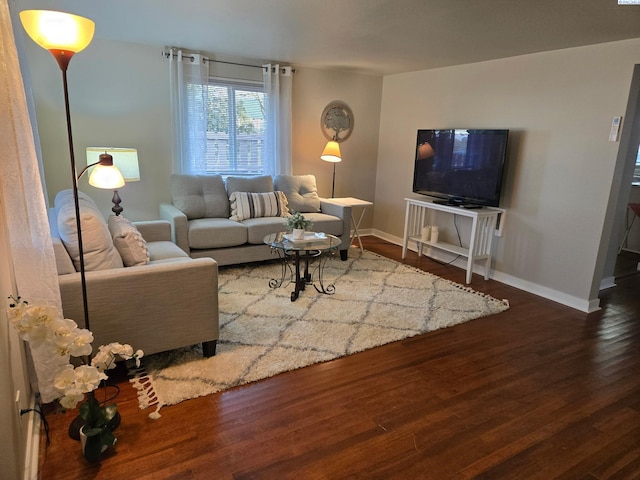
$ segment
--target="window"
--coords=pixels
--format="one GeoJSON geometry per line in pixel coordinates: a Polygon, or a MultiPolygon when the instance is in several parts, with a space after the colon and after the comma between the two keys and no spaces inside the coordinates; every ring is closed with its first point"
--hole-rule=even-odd
{"type": "Polygon", "coordinates": [[[260,84],[229,80],[211,79],[208,84],[207,111],[206,174],[213,174],[243,176],[260,175],[266,172],[263,153],[265,141],[265,95],[263,86],[260,84]]]}

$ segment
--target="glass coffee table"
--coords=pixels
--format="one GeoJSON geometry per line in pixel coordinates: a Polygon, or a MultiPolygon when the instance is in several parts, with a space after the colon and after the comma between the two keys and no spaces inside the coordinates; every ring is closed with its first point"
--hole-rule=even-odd
{"type": "Polygon", "coordinates": [[[333,235],[321,233],[306,232],[303,240],[293,240],[293,234],[285,232],[274,233],[264,237],[264,243],[270,246],[273,252],[277,253],[282,261],[282,274],[280,279],[271,279],[268,285],[272,288],[278,288],[285,284],[285,280],[289,277],[289,283],[294,283],[294,290],[291,294],[291,301],[295,301],[308,285],[313,285],[318,292],[329,295],[335,293],[335,286],[331,284],[324,286],[323,271],[327,259],[337,252],[341,242],[339,238],[333,235]]]}

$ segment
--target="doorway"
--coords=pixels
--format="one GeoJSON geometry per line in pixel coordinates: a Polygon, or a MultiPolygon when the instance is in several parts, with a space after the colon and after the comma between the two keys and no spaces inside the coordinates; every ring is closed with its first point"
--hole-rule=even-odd
{"type": "MultiPolygon", "coordinates": [[[[602,269],[596,268],[596,274],[592,284],[591,299],[597,299],[601,288],[607,288],[615,285],[615,279],[623,275],[635,275],[637,270],[633,270],[633,265],[637,267],[640,255],[625,251],[618,255],[625,231],[625,220],[628,214],[628,206],[632,193],[632,186],[639,154],[640,138],[640,65],[636,64],[634,67],[630,90],[628,99],[613,178],[605,222],[601,238],[598,262],[602,269]]],[[[640,203],[640,187],[634,187],[634,194],[638,193],[638,203],[640,203]]],[[[640,227],[640,219],[636,219],[637,226],[640,227]]],[[[637,281],[640,285],[640,274],[637,281]]]]}

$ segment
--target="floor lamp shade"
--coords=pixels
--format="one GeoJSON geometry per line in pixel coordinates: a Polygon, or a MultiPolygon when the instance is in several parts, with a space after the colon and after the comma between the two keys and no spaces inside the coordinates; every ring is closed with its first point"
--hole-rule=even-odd
{"type": "Polygon", "coordinates": [[[335,140],[331,140],[327,142],[327,143],[321,155],[321,159],[325,161],[336,163],[341,161],[341,155],[340,148],[338,142],[334,141],[335,140]]]}
{"type": "Polygon", "coordinates": [[[333,167],[332,188],[331,198],[334,198],[335,190],[335,169],[336,163],[341,162],[341,155],[340,148],[338,142],[334,140],[327,141],[327,143],[320,157],[323,160],[328,162],[333,163],[333,167]]]}
{"type": "Polygon", "coordinates": [[[62,70],[66,70],[72,55],[81,51],[89,45],[94,35],[95,25],[92,20],[68,13],[44,10],[26,10],[19,13],[21,22],[26,32],[35,43],[52,53],[62,70]]]}

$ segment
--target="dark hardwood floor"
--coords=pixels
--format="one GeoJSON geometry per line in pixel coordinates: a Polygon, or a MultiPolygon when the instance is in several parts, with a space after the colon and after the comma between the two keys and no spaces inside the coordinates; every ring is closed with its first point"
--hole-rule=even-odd
{"type": "MultiPolygon", "coordinates": [[[[117,403],[124,419],[116,431],[119,445],[98,464],[90,465],[82,457],[79,444],[67,437],[67,428],[75,413],[49,414],[51,446],[40,445],[40,479],[434,479],[570,479],[574,480],[640,479],[640,277],[629,268],[616,287],[603,292],[601,310],[589,315],[474,274],[472,288],[509,301],[512,308],[505,312],[274,377],[267,380],[161,409],[161,419],[148,419],[149,410],[138,410],[135,390],[123,379],[117,403]]],[[[464,270],[410,254],[406,263],[463,284],[464,270]]],[[[365,248],[399,260],[401,248],[367,236],[365,248]]]]}

